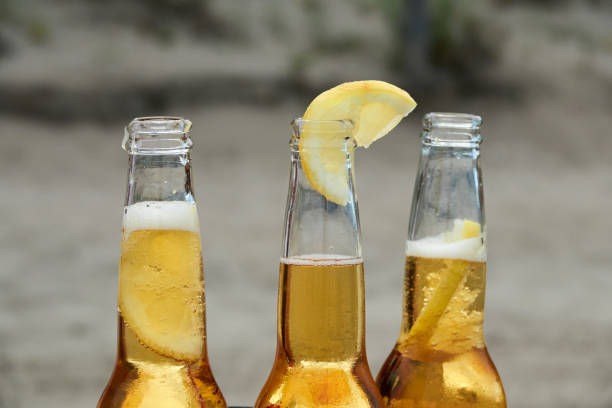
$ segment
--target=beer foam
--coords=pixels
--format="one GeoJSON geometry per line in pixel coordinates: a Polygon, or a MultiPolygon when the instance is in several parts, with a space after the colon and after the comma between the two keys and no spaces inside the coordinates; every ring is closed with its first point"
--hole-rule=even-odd
{"type": "Polygon", "coordinates": [[[293,257],[281,257],[281,263],[292,265],[319,266],[342,265],[354,265],[363,263],[363,259],[360,257],[354,257],[341,255],[319,254],[307,254],[293,257]]]}
{"type": "Polygon", "coordinates": [[[406,241],[406,256],[412,256],[430,258],[437,258],[458,259],[482,262],[486,261],[486,252],[483,235],[477,237],[457,240],[449,242],[445,238],[444,233],[437,236],[429,237],[418,240],[410,240],[406,241]]]}
{"type": "Polygon", "coordinates": [[[166,229],[191,231],[199,233],[199,225],[196,204],[182,201],[144,201],[124,207],[123,228],[128,233],[135,230],[151,229],[156,230],[166,229]]]}

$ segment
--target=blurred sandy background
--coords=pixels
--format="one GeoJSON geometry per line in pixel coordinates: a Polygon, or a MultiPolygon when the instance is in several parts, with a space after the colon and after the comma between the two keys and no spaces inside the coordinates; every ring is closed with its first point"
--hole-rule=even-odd
{"type": "Polygon", "coordinates": [[[178,114],[194,121],[194,173],[204,247],[210,361],[217,379],[230,405],[253,404],[274,359],[278,256],[289,166],[288,150],[289,124],[318,92],[343,81],[380,78],[406,87],[420,104],[416,111],[386,138],[357,156],[357,177],[366,264],[367,300],[367,351],[374,376],[394,343],[400,326],[403,249],[419,146],[420,117],[431,110],[479,113],[484,117],[483,167],[489,239],[486,339],[505,386],[510,408],[612,408],[612,133],[612,6],[609,1],[516,1],[386,0],[382,1],[264,0],[241,1],[141,0],[129,2],[0,0],[0,407],[94,407],[111,373],[116,347],[116,293],[121,214],[128,159],[120,147],[123,126],[135,115],[178,114]]]}

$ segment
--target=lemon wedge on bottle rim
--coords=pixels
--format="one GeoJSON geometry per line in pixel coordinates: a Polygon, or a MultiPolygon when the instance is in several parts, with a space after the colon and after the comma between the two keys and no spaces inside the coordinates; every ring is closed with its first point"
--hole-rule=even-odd
{"type": "MultiPolygon", "coordinates": [[[[357,146],[366,147],[389,132],[416,107],[416,103],[406,91],[383,81],[370,80],[343,83],[320,94],[311,103],[303,116],[303,120],[350,120],[353,126],[353,139],[357,146]]],[[[317,132],[305,126],[300,135],[299,148],[303,170],[311,186],[331,201],[345,206],[350,196],[348,177],[348,171],[345,164],[346,157],[343,153],[338,154],[338,148],[344,141],[343,133],[317,132]]]]}

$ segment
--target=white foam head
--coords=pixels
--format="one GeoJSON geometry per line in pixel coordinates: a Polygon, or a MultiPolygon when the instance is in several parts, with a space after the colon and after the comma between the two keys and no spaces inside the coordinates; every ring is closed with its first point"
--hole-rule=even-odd
{"type": "Polygon", "coordinates": [[[195,232],[199,232],[199,226],[196,203],[177,201],[145,201],[126,206],[124,210],[123,223],[123,228],[126,233],[136,230],[150,229],[157,230],[163,229],[182,230],[195,232]]]}
{"type": "Polygon", "coordinates": [[[455,219],[453,228],[436,236],[432,236],[417,240],[408,240],[406,243],[406,255],[428,258],[435,258],[458,259],[473,261],[486,261],[486,245],[485,240],[486,232],[479,224],[472,221],[460,219],[455,219]],[[466,226],[469,226],[468,235],[471,238],[463,238],[466,226]],[[473,236],[475,227],[479,233],[477,236],[473,236]]]}
{"type": "Polygon", "coordinates": [[[486,251],[483,237],[482,236],[450,242],[445,241],[441,235],[439,236],[429,237],[414,241],[408,240],[406,243],[406,255],[419,257],[432,258],[461,259],[471,261],[486,261],[486,251]]]}
{"type": "Polygon", "coordinates": [[[347,265],[363,264],[363,259],[360,257],[353,257],[341,255],[319,254],[306,254],[308,255],[303,255],[285,258],[286,257],[281,257],[281,263],[293,265],[320,266],[347,265]]]}

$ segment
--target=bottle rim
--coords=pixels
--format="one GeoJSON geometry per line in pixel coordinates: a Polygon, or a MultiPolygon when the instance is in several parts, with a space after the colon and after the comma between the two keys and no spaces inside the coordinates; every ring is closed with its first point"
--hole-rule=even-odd
{"type": "Polygon", "coordinates": [[[186,152],[191,148],[193,144],[189,134],[192,126],[192,122],[182,117],[174,116],[147,116],[134,118],[124,129],[124,137],[122,142],[122,146],[124,150],[131,154],[163,154],[182,153],[186,152]]]}
{"type": "Polygon", "coordinates": [[[482,117],[478,115],[463,113],[439,112],[430,112],[425,115],[422,121],[423,125],[422,142],[429,145],[471,147],[479,145],[482,141],[480,130],[482,123],[482,117]]]}
{"type": "Polygon", "coordinates": [[[146,116],[144,117],[138,117],[133,119],[127,126],[127,130],[132,133],[138,132],[139,133],[148,133],[179,134],[190,133],[192,122],[182,117],[174,116],[146,116]]]}
{"type": "Polygon", "coordinates": [[[422,123],[425,130],[442,129],[471,130],[480,130],[482,123],[482,117],[478,115],[465,113],[443,112],[431,112],[424,115],[422,123]]]}

